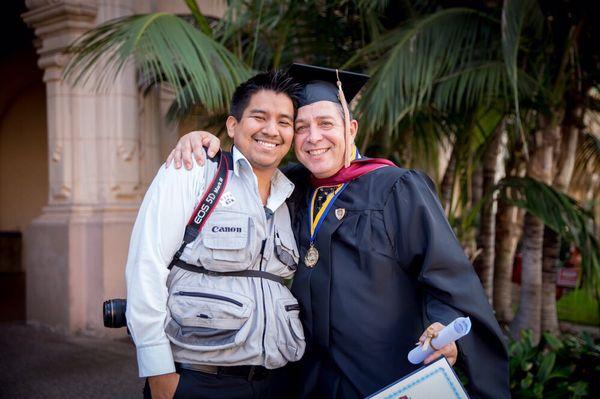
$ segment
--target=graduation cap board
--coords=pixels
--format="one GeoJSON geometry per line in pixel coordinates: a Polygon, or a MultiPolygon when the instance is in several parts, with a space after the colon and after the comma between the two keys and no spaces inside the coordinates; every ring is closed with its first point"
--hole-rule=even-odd
{"type": "Polygon", "coordinates": [[[350,115],[348,105],[368,80],[369,76],[363,74],[309,65],[294,63],[289,67],[288,72],[294,79],[301,83],[304,87],[301,93],[298,108],[321,101],[329,101],[335,103],[340,104],[343,110],[345,126],[345,153],[344,166],[348,168],[350,161],[350,155],[352,152],[350,148],[350,115]]]}
{"type": "Polygon", "coordinates": [[[363,74],[309,65],[294,63],[289,67],[288,72],[298,81],[304,85],[304,89],[300,101],[299,107],[321,101],[329,101],[339,103],[338,90],[337,82],[340,81],[342,86],[345,99],[349,104],[352,100],[368,80],[370,76],[363,74]]]}

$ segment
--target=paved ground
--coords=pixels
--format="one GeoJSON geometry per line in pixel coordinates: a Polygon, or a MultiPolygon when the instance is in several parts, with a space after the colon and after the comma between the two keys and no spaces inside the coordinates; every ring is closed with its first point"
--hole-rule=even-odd
{"type": "Polygon", "coordinates": [[[134,348],[130,342],[76,337],[67,337],[42,329],[13,322],[0,323],[0,398],[22,399],[51,398],[142,398],[143,379],[138,379],[134,348]]]}

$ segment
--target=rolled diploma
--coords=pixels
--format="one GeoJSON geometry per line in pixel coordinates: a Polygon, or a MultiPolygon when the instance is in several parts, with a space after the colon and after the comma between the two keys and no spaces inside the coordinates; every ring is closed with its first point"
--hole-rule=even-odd
{"type": "Polygon", "coordinates": [[[469,333],[471,327],[471,323],[469,317],[462,317],[456,319],[451,323],[439,332],[437,337],[431,340],[431,344],[428,349],[424,351],[421,345],[418,346],[411,350],[408,355],[408,360],[413,364],[418,364],[422,362],[430,355],[435,352],[432,345],[439,349],[440,348],[457,340],[469,333]]]}

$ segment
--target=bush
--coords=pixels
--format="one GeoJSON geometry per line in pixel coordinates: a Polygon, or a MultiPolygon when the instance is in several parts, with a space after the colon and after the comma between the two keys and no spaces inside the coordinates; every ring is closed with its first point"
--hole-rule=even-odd
{"type": "Polygon", "coordinates": [[[570,335],[564,336],[560,339],[545,332],[538,346],[533,344],[531,331],[524,331],[520,340],[511,342],[509,346],[510,362],[510,382],[512,397],[517,398],[597,398],[600,391],[600,342],[595,342],[589,335],[584,334],[580,337],[570,335]]]}
{"type": "Polygon", "coordinates": [[[596,298],[582,290],[575,290],[564,295],[557,303],[557,311],[559,320],[571,322],[578,324],[591,325],[597,326],[600,325],[600,306],[596,298]]]}

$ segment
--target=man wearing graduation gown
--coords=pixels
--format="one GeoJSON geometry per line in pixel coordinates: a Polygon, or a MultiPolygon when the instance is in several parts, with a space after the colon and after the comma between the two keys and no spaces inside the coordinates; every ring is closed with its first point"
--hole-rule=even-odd
{"type": "MultiPolygon", "coordinates": [[[[416,369],[407,359],[407,354],[426,327],[435,322],[447,325],[457,317],[469,316],[473,324],[470,334],[458,341],[458,366],[465,371],[468,379],[467,389],[473,398],[510,398],[508,382],[508,359],[502,335],[480,283],[446,219],[431,180],[421,172],[394,167],[389,161],[361,157],[353,143],[359,124],[349,116],[347,104],[365,82],[367,76],[308,66],[291,66],[290,73],[306,85],[299,105],[294,142],[296,156],[303,165],[287,168],[286,173],[295,183],[297,189],[288,203],[302,261],[295,275],[292,291],[301,305],[301,316],[306,336],[307,350],[303,359],[291,368],[300,381],[296,388],[302,398],[361,398],[373,393],[416,369]],[[338,92],[338,77],[346,95],[338,92]]],[[[202,140],[197,138],[189,147],[197,146],[202,140]]],[[[192,155],[188,152],[182,155],[189,162],[192,155]]]]}

